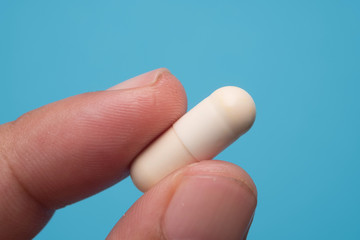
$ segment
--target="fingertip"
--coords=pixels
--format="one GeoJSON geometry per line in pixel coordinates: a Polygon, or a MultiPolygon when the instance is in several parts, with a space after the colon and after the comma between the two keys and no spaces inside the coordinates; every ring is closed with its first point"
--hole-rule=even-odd
{"type": "Polygon", "coordinates": [[[140,75],[120,83],[108,89],[104,92],[111,92],[106,94],[118,95],[121,91],[121,94],[131,96],[140,91],[142,98],[137,99],[139,103],[145,102],[148,104],[147,109],[154,112],[150,114],[155,114],[157,110],[161,110],[162,115],[166,113],[168,117],[175,116],[170,120],[174,121],[183,115],[187,109],[187,98],[185,90],[181,82],[166,68],[159,68],[140,75]],[[119,91],[112,91],[114,90],[121,90],[119,91]],[[151,99],[151,102],[147,101],[151,99]]]}
{"type": "Polygon", "coordinates": [[[201,161],[197,163],[191,164],[174,174],[175,183],[175,189],[164,216],[163,225],[163,231],[167,239],[243,239],[246,235],[257,204],[257,193],[255,185],[253,181],[247,173],[240,167],[234,164],[228,162],[216,161],[201,161]]]}
{"type": "Polygon", "coordinates": [[[242,239],[246,232],[256,206],[256,201],[253,195],[252,196],[242,182],[239,182],[233,178],[214,175],[193,175],[191,176],[184,176],[181,182],[177,188],[170,202],[164,215],[163,226],[164,235],[169,239],[242,239]]]}

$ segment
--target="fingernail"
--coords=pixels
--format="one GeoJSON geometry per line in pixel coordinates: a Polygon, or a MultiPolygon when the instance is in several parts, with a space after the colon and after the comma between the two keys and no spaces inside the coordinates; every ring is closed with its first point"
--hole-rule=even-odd
{"type": "Polygon", "coordinates": [[[246,235],[247,229],[249,225],[256,206],[256,198],[252,190],[244,183],[236,179],[220,176],[186,176],[182,181],[173,196],[164,217],[164,233],[168,240],[179,239],[203,239],[212,240],[225,239],[229,240],[234,239],[243,239],[246,235]]]}
{"type": "Polygon", "coordinates": [[[117,90],[130,89],[142,87],[150,86],[156,83],[158,79],[162,76],[162,74],[166,72],[169,73],[168,69],[162,68],[161,69],[157,69],[140,75],[120,83],[106,90],[117,90]]]}

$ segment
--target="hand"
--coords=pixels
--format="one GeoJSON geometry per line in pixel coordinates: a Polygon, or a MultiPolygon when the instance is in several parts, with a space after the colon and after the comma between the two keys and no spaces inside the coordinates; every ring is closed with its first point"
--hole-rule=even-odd
{"type": "MultiPolygon", "coordinates": [[[[55,210],[90,196],[112,185],[126,177],[132,160],[155,138],[186,112],[186,96],[183,88],[179,81],[165,69],[158,69],[129,80],[107,90],[82,94],[65,99],[45,106],[25,114],[15,121],[0,126],[0,239],[31,239],[41,230],[51,217],[55,210]]],[[[233,164],[216,160],[199,162],[192,164],[171,174],[143,195],[118,222],[110,233],[107,239],[245,239],[255,210],[257,193],[254,183],[244,170],[233,164]]]]}

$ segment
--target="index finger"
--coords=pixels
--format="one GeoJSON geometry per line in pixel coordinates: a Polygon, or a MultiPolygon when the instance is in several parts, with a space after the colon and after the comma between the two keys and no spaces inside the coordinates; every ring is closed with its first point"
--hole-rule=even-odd
{"type": "MultiPolygon", "coordinates": [[[[9,187],[0,185],[0,195],[5,197],[0,200],[0,212],[14,204],[14,199],[22,204],[27,202],[20,199],[28,196],[46,209],[55,209],[84,198],[102,190],[127,176],[129,165],[134,157],[146,146],[186,111],[186,98],[184,90],[180,82],[169,72],[165,69],[160,69],[145,74],[124,83],[109,90],[82,94],[57,102],[48,105],[24,115],[17,120],[0,128],[1,143],[0,154],[0,169],[1,178],[13,183],[12,188],[16,188],[16,197],[6,198],[9,187]]],[[[13,219],[14,223],[23,219],[24,213],[31,216],[32,210],[22,205],[24,210],[16,216],[8,216],[0,213],[0,219],[13,219]]]]}

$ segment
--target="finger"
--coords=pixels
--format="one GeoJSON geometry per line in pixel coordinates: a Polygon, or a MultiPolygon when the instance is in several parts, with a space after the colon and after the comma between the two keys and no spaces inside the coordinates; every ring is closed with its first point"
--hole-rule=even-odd
{"type": "Polygon", "coordinates": [[[220,161],[201,161],[201,162],[190,165],[168,176],[157,185],[144,194],[128,211],[116,225],[108,236],[108,240],[115,239],[193,239],[220,240],[245,239],[257,202],[257,194],[255,185],[246,172],[234,164],[220,161]]]}
{"type": "Polygon", "coordinates": [[[18,226],[19,222],[25,221],[24,231],[30,231],[41,218],[44,224],[51,214],[50,209],[58,208],[91,195],[113,184],[127,176],[130,162],[140,151],[184,113],[186,109],[186,99],[184,90],[179,81],[165,69],[159,69],[125,82],[106,91],[95,92],[83,94],[53,103],[26,114],[14,122],[4,125],[0,127],[0,183],[0,196],[6,196],[0,198],[0,234],[5,226],[18,226]]]}

